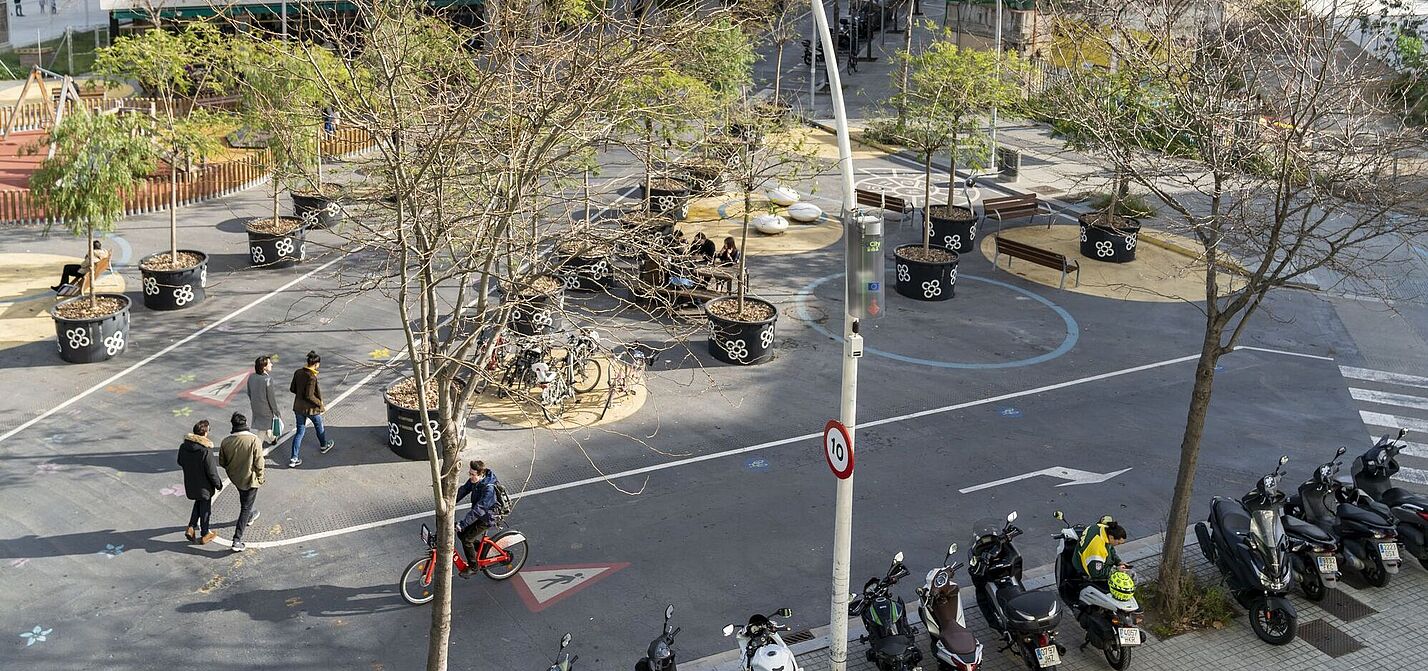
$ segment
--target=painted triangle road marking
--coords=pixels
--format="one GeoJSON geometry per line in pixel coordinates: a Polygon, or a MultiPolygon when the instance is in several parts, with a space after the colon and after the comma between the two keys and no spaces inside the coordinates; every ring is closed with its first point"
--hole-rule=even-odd
{"type": "Polygon", "coordinates": [[[181,393],[180,396],[219,407],[223,407],[227,405],[238,391],[243,388],[246,381],[253,371],[244,371],[181,393]]]}
{"type": "Polygon", "coordinates": [[[516,590],[527,607],[531,612],[538,612],[628,566],[628,562],[527,567],[517,574],[516,590]]]}

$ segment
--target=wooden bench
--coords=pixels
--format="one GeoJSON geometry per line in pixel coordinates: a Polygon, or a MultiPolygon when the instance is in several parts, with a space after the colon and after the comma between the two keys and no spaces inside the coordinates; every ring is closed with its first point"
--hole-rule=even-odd
{"type": "Polygon", "coordinates": [[[1051,210],[1036,194],[1028,193],[1004,197],[984,199],[982,205],[986,217],[994,217],[1000,223],[1025,217],[1031,217],[1034,223],[1035,216],[1046,215],[1048,227],[1052,224],[1053,219],[1051,210]]]}
{"type": "Polygon", "coordinates": [[[1068,272],[1076,272],[1076,286],[1079,286],[1079,264],[1074,260],[1069,259],[1062,254],[1005,238],[996,234],[993,239],[995,243],[994,264],[999,260],[1000,255],[1008,255],[1008,268],[1011,268],[1012,258],[1019,258],[1039,265],[1061,271],[1060,289],[1064,289],[1064,283],[1068,272]]]}
{"type": "Polygon", "coordinates": [[[896,212],[904,216],[912,212],[913,208],[907,201],[899,197],[861,189],[855,189],[856,203],[862,206],[881,209],[892,212],[896,212]]]}
{"type": "Polygon", "coordinates": [[[75,284],[68,284],[61,287],[58,296],[63,297],[70,297],[82,295],[88,291],[92,282],[92,278],[100,276],[109,270],[110,264],[110,257],[106,256],[96,261],[93,273],[85,272],[75,284]]]}
{"type": "MultiPolygon", "coordinates": [[[[715,267],[695,267],[685,270],[696,279],[704,279],[710,285],[682,287],[669,284],[670,270],[673,265],[673,260],[660,256],[646,256],[642,261],[638,274],[638,288],[631,287],[636,296],[649,301],[664,300],[671,313],[683,302],[691,302],[697,304],[717,298],[737,295],[740,286],[735,284],[734,271],[715,267]]],[[[747,289],[747,270],[738,283],[747,289]]]]}

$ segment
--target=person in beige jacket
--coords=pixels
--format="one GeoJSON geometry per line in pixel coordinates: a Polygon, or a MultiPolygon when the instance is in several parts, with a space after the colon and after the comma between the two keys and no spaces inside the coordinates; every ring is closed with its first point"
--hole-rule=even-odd
{"type": "Polygon", "coordinates": [[[255,508],[257,491],[264,481],[264,453],[261,439],[249,429],[247,419],[243,414],[234,412],[231,419],[233,433],[223,440],[219,449],[219,464],[226,472],[231,482],[239,492],[240,509],[232,544],[233,552],[241,552],[247,549],[242,539],[248,524],[258,519],[260,513],[255,508]]]}

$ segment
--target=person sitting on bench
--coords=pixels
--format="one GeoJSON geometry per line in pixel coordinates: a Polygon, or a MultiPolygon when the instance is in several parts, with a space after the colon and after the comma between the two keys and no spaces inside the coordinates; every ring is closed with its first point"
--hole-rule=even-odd
{"type": "Polygon", "coordinates": [[[65,264],[62,269],[61,283],[50,288],[57,293],[65,286],[78,281],[88,273],[92,264],[96,264],[101,260],[109,257],[110,252],[103,249],[99,240],[94,240],[92,249],[81,264],[65,264]]]}
{"type": "Polygon", "coordinates": [[[723,242],[723,246],[714,257],[720,266],[731,266],[738,264],[740,256],[740,251],[736,244],[735,238],[731,236],[726,236],[723,242]]]}
{"type": "Polygon", "coordinates": [[[702,232],[697,232],[689,246],[688,251],[688,256],[699,262],[707,264],[713,262],[716,251],[715,243],[711,240],[702,232]]]}

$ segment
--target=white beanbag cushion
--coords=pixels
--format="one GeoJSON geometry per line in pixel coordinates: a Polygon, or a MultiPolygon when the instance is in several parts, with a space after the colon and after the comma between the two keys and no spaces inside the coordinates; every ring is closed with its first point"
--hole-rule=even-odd
{"type": "Polygon", "coordinates": [[[771,202],[779,206],[786,207],[798,202],[800,198],[797,192],[787,187],[776,187],[767,191],[766,194],[771,202]]]}
{"type": "Polygon", "coordinates": [[[781,216],[769,214],[761,214],[754,217],[751,222],[756,231],[763,234],[770,235],[782,234],[788,227],[788,221],[781,216]]]}
{"type": "Polygon", "coordinates": [[[803,223],[813,222],[819,219],[823,213],[821,209],[817,205],[806,202],[801,202],[789,206],[788,213],[789,217],[796,221],[803,223]]]}

